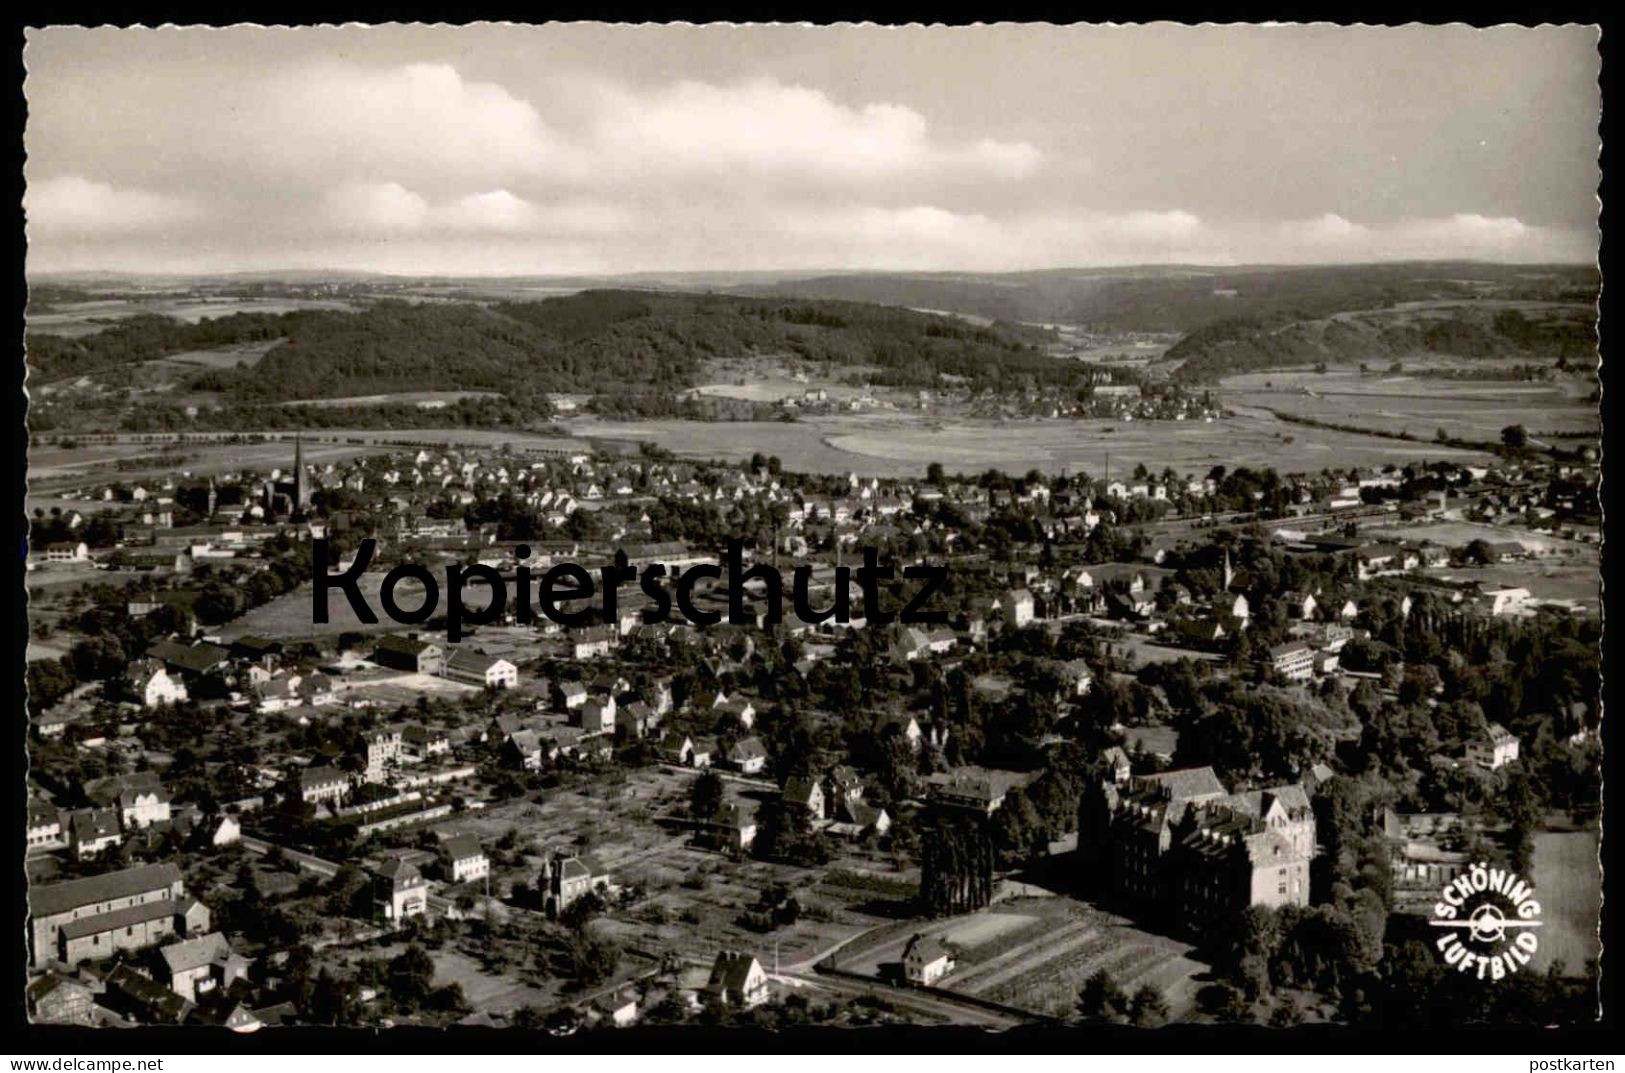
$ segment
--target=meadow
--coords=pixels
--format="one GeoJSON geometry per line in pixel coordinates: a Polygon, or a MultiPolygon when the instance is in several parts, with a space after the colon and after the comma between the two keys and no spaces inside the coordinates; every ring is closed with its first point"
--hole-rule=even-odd
{"type": "Polygon", "coordinates": [[[653,442],[683,457],[742,461],[755,452],[778,456],[787,470],[900,478],[920,475],[931,462],[939,462],[950,472],[978,473],[992,466],[1018,475],[1027,471],[1104,473],[1108,454],[1113,472],[1127,474],[1138,462],[1157,472],[1168,465],[1181,472],[1205,473],[1215,465],[1269,467],[1288,472],[1440,459],[1471,463],[1489,458],[1484,452],[1292,425],[1260,412],[1211,422],[1138,422],[1099,420],[934,420],[911,414],[887,413],[808,418],[793,422],[714,423],[673,420],[626,422],[579,419],[568,424],[573,434],[588,439],[653,442]]]}
{"type": "Polygon", "coordinates": [[[1543,971],[1560,959],[1569,975],[1582,974],[1586,960],[1600,956],[1600,943],[1596,931],[1602,900],[1597,834],[1593,831],[1542,832],[1536,835],[1532,881],[1541,905],[1543,926],[1534,965],[1543,971]]]}

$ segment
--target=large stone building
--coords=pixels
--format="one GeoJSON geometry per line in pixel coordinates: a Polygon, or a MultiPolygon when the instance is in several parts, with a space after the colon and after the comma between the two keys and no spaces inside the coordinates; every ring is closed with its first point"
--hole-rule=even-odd
{"type": "Polygon", "coordinates": [[[1192,931],[1253,906],[1307,905],[1309,901],[1309,863],[1315,852],[1315,820],[1304,788],[1295,784],[1229,794],[1212,769],[1204,767],[1129,778],[1124,784],[1107,779],[1087,790],[1080,805],[1079,856],[1085,868],[1103,877],[1112,893],[1123,899],[1152,905],[1192,931]]]}
{"type": "Polygon", "coordinates": [[[32,887],[29,898],[32,965],[42,967],[54,957],[70,965],[87,958],[106,956],[120,950],[132,950],[158,944],[173,935],[208,929],[208,910],[187,895],[180,870],[173,862],[134,867],[116,872],[32,887]]]}

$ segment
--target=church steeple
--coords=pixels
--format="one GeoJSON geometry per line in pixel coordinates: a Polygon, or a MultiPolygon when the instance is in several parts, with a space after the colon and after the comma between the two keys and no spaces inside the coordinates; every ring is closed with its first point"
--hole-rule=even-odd
{"type": "Polygon", "coordinates": [[[1227,592],[1231,589],[1234,579],[1234,573],[1231,560],[1230,550],[1227,546],[1224,550],[1223,571],[1223,581],[1222,590],[1227,592]]]}

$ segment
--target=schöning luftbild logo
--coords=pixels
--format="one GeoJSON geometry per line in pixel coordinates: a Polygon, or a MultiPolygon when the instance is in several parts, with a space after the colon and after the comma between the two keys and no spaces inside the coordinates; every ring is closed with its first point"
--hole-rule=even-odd
{"type": "Polygon", "coordinates": [[[1447,963],[1463,973],[1475,972],[1479,979],[1499,980],[1529,964],[1537,950],[1541,909],[1530,884],[1513,872],[1478,863],[1443,889],[1430,923],[1443,931],[1435,944],[1447,963]]]}

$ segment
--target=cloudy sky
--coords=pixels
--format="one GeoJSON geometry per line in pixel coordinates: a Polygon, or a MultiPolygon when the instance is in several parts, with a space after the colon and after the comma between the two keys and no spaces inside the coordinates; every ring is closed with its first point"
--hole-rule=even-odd
{"type": "Polygon", "coordinates": [[[1592,261],[1597,244],[1598,57],[1593,29],[1260,27],[704,28],[568,25],[536,27],[30,31],[27,36],[26,199],[32,271],[107,269],[162,272],[324,267],[406,273],[523,274],[749,269],[1007,269],[1149,263],[1335,262],[1427,257],[1592,261]]]}

